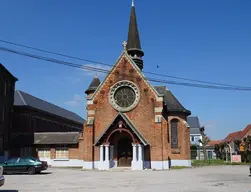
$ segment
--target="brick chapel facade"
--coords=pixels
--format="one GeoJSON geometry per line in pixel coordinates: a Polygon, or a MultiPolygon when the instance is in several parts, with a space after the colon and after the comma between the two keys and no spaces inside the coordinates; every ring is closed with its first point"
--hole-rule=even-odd
{"type": "Polygon", "coordinates": [[[83,168],[88,169],[95,169],[106,170],[115,167],[131,167],[132,170],[155,169],[169,169],[170,166],[191,166],[190,153],[190,131],[187,122],[187,117],[192,113],[182,106],[172,93],[164,86],[153,86],[145,77],[142,71],[144,66],[143,59],[144,53],[141,48],[134,3],[131,10],[128,39],[123,45],[124,49],[109,73],[101,83],[97,76],[95,77],[86,91],[87,97],[87,119],[84,126],[83,139],[79,146],[84,161],[83,168]]]}

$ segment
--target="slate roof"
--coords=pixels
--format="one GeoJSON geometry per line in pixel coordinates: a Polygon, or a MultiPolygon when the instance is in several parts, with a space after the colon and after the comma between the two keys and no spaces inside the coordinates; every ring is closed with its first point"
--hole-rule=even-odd
{"type": "Polygon", "coordinates": [[[77,123],[83,124],[85,121],[85,120],[76,114],[72,112],[67,110],[48,102],[33,96],[29,94],[22,91],[17,90],[16,92],[15,90],[14,106],[27,106],[43,111],[60,117],[73,121],[77,123]]]}
{"type": "Polygon", "coordinates": [[[187,114],[188,115],[192,114],[191,113],[189,110],[185,109],[182,105],[172,93],[171,91],[166,88],[166,86],[154,86],[155,90],[160,94],[164,94],[164,103],[166,104],[167,110],[167,111],[174,112],[182,112],[187,114]]]}
{"type": "Polygon", "coordinates": [[[79,141],[79,132],[42,132],[40,133],[35,133],[34,136],[34,144],[77,144],[79,141]]]}
{"type": "Polygon", "coordinates": [[[7,70],[8,69],[4,67],[6,66],[3,66],[0,62],[0,69],[5,71],[7,73],[16,81],[18,81],[18,79],[11,73],[7,70]]]}
{"type": "Polygon", "coordinates": [[[201,128],[200,121],[199,123],[199,118],[196,116],[190,116],[192,117],[187,117],[187,121],[191,129],[192,128],[201,128]]]}
{"type": "Polygon", "coordinates": [[[100,81],[98,77],[96,76],[95,76],[92,81],[88,88],[85,92],[87,94],[89,94],[91,92],[95,92],[95,90],[96,90],[100,83],[100,81]]]}
{"type": "Polygon", "coordinates": [[[140,41],[138,28],[136,14],[135,6],[133,5],[132,5],[130,17],[130,21],[129,28],[127,44],[127,50],[134,49],[136,49],[141,50],[141,46],[140,41]]]}

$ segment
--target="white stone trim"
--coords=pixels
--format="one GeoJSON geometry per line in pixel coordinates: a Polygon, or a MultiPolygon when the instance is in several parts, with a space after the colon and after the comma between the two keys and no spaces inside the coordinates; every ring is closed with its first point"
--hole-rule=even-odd
{"type": "Polygon", "coordinates": [[[162,115],[155,115],[155,123],[161,123],[162,121],[162,115]]]}
{"type": "Polygon", "coordinates": [[[135,108],[138,104],[140,100],[140,91],[137,85],[134,83],[130,81],[126,80],[123,80],[116,83],[110,88],[109,95],[109,101],[113,108],[121,112],[127,112],[135,108]],[[129,106],[125,108],[119,106],[115,100],[114,97],[117,90],[122,87],[129,87],[134,91],[135,95],[135,99],[132,105],[129,106]]]}
{"type": "Polygon", "coordinates": [[[63,160],[57,159],[44,158],[40,158],[40,160],[45,161],[47,161],[48,166],[55,167],[82,167],[84,166],[84,162],[83,160],[75,159],[67,159],[63,160]]]}
{"type": "Polygon", "coordinates": [[[155,110],[155,112],[162,112],[163,111],[163,107],[156,107],[155,110]]]}
{"type": "Polygon", "coordinates": [[[93,104],[93,100],[87,100],[87,105],[92,105],[93,104]]]}
{"type": "Polygon", "coordinates": [[[159,102],[163,101],[163,97],[157,97],[157,101],[161,101],[159,102]]]}
{"type": "Polygon", "coordinates": [[[183,120],[183,122],[186,127],[190,128],[189,123],[188,125],[187,121],[183,120]]]}
{"type": "Polygon", "coordinates": [[[192,165],[191,164],[191,160],[171,160],[171,166],[182,166],[191,167],[192,165]]]}
{"type": "Polygon", "coordinates": [[[89,110],[87,111],[88,115],[95,115],[95,110],[89,110]]]}

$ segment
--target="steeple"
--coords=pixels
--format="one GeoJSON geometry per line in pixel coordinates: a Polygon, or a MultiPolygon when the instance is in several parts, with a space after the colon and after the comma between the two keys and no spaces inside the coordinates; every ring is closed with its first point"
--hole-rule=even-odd
{"type": "Polygon", "coordinates": [[[88,88],[85,92],[87,95],[94,93],[98,86],[99,86],[100,82],[100,81],[97,75],[96,74],[88,88]]]}
{"type": "Polygon", "coordinates": [[[134,2],[134,0],[132,0],[132,4],[131,11],[129,28],[127,44],[127,51],[128,53],[141,70],[143,69],[143,62],[142,57],[144,56],[144,52],[141,49],[141,47],[139,35],[137,23],[136,14],[134,2]]]}

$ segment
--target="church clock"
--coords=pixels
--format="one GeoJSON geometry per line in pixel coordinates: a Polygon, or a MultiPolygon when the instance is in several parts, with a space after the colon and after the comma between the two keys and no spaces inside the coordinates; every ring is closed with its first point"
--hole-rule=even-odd
{"type": "Polygon", "coordinates": [[[111,87],[109,95],[109,99],[110,103],[113,107],[115,109],[122,112],[126,112],[131,110],[136,107],[139,101],[140,97],[140,93],[138,87],[133,83],[129,81],[124,80],[117,83],[111,87]]]}

